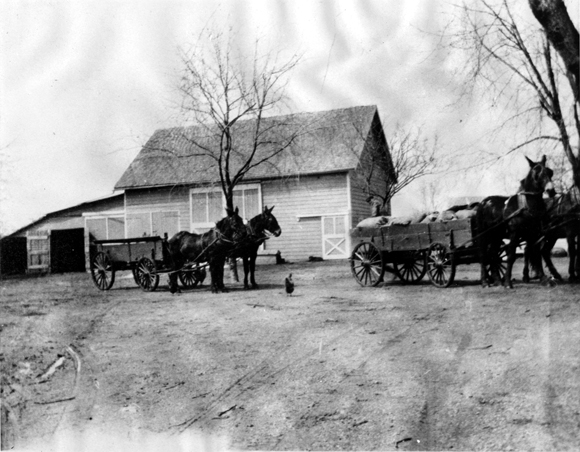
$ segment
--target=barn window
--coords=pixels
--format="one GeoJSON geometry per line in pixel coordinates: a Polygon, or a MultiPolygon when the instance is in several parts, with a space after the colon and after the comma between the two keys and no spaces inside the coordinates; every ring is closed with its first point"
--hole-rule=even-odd
{"type": "MultiPolygon", "coordinates": [[[[198,232],[202,232],[214,226],[216,221],[225,216],[226,201],[220,188],[197,188],[191,190],[191,214],[192,230],[198,232]]],[[[240,215],[246,221],[257,215],[261,212],[261,190],[259,184],[250,184],[237,187],[234,191],[234,206],[238,207],[240,215]]]]}
{"type": "Polygon", "coordinates": [[[113,217],[90,217],[86,218],[86,228],[93,239],[99,240],[116,239],[125,237],[125,221],[123,217],[119,216],[113,217]]]}
{"type": "Polygon", "coordinates": [[[179,229],[179,211],[157,211],[155,212],[140,212],[127,214],[127,237],[162,236],[166,233],[170,236],[174,235],[179,229]]]}
{"type": "Polygon", "coordinates": [[[234,206],[239,207],[240,212],[240,216],[246,220],[249,220],[260,213],[260,200],[258,188],[252,188],[242,188],[234,190],[234,206]]]}
{"type": "Polygon", "coordinates": [[[125,222],[124,218],[120,217],[112,217],[108,218],[107,217],[108,237],[109,239],[124,238],[125,236],[125,222]]]}
{"type": "Polygon", "coordinates": [[[192,210],[192,222],[200,224],[203,223],[211,223],[218,220],[224,216],[224,210],[223,206],[222,195],[220,191],[209,191],[205,192],[197,192],[191,194],[192,210]]]}
{"type": "Polygon", "coordinates": [[[90,235],[97,240],[107,240],[107,231],[106,218],[92,218],[86,220],[86,226],[90,235]]]}
{"type": "Polygon", "coordinates": [[[127,237],[134,237],[151,236],[150,213],[132,213],[126,215],[127,225],[127,237]]]}

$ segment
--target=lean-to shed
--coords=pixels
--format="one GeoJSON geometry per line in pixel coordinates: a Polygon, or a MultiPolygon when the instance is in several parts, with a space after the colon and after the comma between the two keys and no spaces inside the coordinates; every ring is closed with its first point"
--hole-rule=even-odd
{"type": "Polygon", "coordinates": [[[88,248],[90,236],[97,239],[118,238],[125,238],[124,211],[124,195],[121,193],[86,202],[50,213],[5,237],[0,240],[0,274],[5,275],[38,272],[49,272],[56,273],[82,271],[88,270],[88,248]]]}

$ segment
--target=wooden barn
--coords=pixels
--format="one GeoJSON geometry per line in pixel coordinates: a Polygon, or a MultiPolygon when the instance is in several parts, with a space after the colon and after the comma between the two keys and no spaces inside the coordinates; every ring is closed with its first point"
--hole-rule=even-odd
{"type": "MultiPolygon", "coordinates": [[[[249,219],[261,212],[264,206],[275,206],[274,213],[282,229],[282,235],[265,243],[262,253],[270,255],[280,250],[284,258],[291,261],[307,260],[311,256],[327,259],[346,259],[350,254],[349,229],[370,213],[365,183],[378,187],[394,175],[373,167],[377,153],[390,158],[386,140],[376,106],[363,106],[345,109],[268,118],[264,125],[279,136],[293,136],[287,148],[274,158],[252,169],[234,192],[235,205],[239,207],[242,217],[249,219]]],[[[215,162],[201,151],[200,146],[207,138],[205,129],[198,126],[156,130],[114,187],[125,192],[125,232],[127,237],[173,234],[181,230],[202,232],[212,227],[215,221],[224,216],[224,200],[219,185],[219,177],[215,162]]],[[[244,155],[249,145],[241,132],[234,146],[234,151],[244,155]]],[[[240,128],[251,126],[250,121],[240,121],[240,128]]]]}
{"type": "Polygon", "coordinates": [[[60,273],[88,270],[88,244],[91,236],[100,239],[125,237],[124,218],[124,196],[122,193],[93,201],[87,202],[68,208],[53,212],[5,237],[0,242],[0,275],[6,275],[40,272],[60,273]]]}

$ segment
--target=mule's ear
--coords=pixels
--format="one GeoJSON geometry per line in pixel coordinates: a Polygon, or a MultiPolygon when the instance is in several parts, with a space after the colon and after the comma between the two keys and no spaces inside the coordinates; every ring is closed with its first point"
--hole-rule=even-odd
{"type": "Polygon", "coordinates": [[[272,212],[272,210],[273,210],[275,206],[272,206],[269,211],[272,212]]]}
{"type": "Polygon", "coordinates": [[[531,160],[526,156],[525,157],[529,164],[532,169],[535,165],[535,162],[534,162],[531,160]]]}
{"type": "Polygon", "coordinates": [[[546,159],[546,155],[543,155],[542,158],[541,162],[543,166],[545,166],[547,158],[546,159]]]}
{"type": "Polygon", "coordinates": [[[236,206],[234,213],[237,215],[239,214],[239,208],[236,206]]]}

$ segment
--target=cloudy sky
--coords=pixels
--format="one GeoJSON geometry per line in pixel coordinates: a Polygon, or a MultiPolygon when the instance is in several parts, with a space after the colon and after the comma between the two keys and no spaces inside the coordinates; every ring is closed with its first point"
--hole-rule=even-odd
{"type": "MultiPolygon", "coordinates": [[[[9,233],[50,212],[111,194],[116,182],[150,135],[158,128],[178,125],[175,105],[180,101],[175,87],[181,66],[177,49],[195,43],[202,27],[232,28],[242,49],[252,52],[256,38],[266,50],[279,51],[283,55],[303,54],[301,63],[293,73],[287,92],[294,111],[309,111],[377,104],[388,136],[397,122],[405,126],[422,126],[426,135],[437,133],[450,152],[467,149],[476,156],[488,127],[494,122],[484,105],[457,103],[457,93],[463,82],[457,71],[461,58],[438,46],[438,34],[450,20],[453,6],[445,0],[247,0],[211,1],[207,0],[153,1],[3,0],[0,5],[0,105],[0,233],[9,233]]],[[[456,194],[485,194],[490,185],[489,177],[478,175],[452,184],[456,194]]],[[[394,201],[395,213],[416,196],[417,185],[394,201]]]]}

